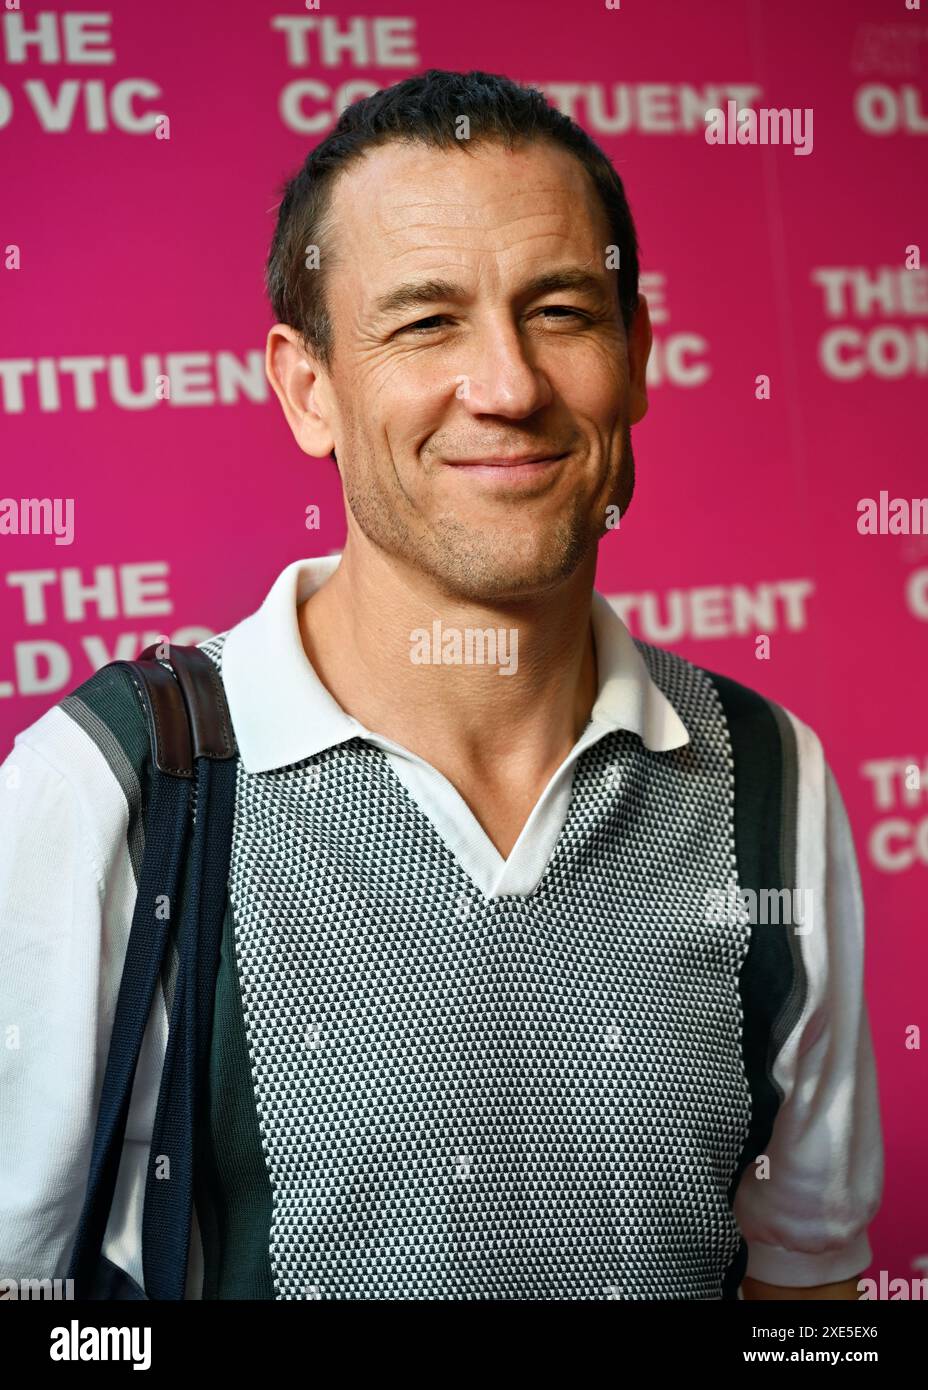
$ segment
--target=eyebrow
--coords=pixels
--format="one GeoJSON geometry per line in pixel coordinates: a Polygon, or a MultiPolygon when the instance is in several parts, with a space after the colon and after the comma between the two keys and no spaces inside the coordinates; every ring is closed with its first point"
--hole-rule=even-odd
{"type": "MultiPolygon", "coordinates": [[[[467,298],[467,293],[461,285],[448,280],[434,279],[404,283],[380,296],[374,303],[373,312],[378,317],[391,316],[407,310],[432,304],[438,301],[462,301],[467,298]]],[[[519,292],[520,297],[532,298],[541,294],[564,290],[571,290],[603,297],[607,289],[602,278],[580,268],[567,267],[541,273],[522,286],[519,292]]]]}

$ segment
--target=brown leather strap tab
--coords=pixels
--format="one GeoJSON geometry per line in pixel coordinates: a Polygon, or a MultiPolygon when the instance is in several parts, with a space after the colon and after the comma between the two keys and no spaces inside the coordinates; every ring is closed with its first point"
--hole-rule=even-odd
{"type": "Polygon", "coordinates": [[[127,668],[147,712],[153,761],[162,772],[175,776],[193,778],[193,753],[187,709],[179,683],[171,671],[146,655],[157,649],[152,645],[137,661],[116,661],[111,664],[127,668]]]}
{"type": "MultiPolygon", "coordinates": [[[[192,760],[202,756],[217,760],[227,760],[237,755],[237,748],[221,678],[213,662],[194,645],[169,644],[166,649],[166,658],[170,661],[185,706],[192,760]]],[[[164,648],[161,644],[152,644],[139,657],[141,663],[164,648]]]]}

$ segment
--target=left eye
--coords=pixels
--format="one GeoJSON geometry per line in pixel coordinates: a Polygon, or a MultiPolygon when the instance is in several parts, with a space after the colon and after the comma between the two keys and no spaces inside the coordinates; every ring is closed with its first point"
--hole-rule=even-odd
{"type": "Polygon", "coordinates": [[[569,306],[553,305],[555,306],[543,306],[540,312],[544,314],[552,313],[558,315],[568,315],[572,317],[585,317],[582,312],[569,306]]]}
{"type": "Polygon", "coordinates": [[[433,315],[405,326],[398,331],[405,333],[415,333],[429,330],[445,321],[446,316],[442,315],[433,315]]]}

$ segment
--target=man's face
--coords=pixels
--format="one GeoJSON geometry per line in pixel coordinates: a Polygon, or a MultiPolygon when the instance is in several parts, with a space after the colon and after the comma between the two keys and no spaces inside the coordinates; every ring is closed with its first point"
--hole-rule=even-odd
{"type": "Polygon", "coordinates": [[[330,240],[323,248],[327,304],[333,325],[334,353],[331,370],[317,378],[317,400],[331,430],[350,513],[349,521],[373,543],[431,577],[444,592],[467,601],[503,601],[541,594],[593,556],[611,504],[625,510],[634,486],[630,426],[645,413],[644,368],[651,336],[644,301],[629,345],[617,305],[617,271],[606,268],[609,225],[589,177],[574,156],[542,141],[510,152],[495,142],[475,146],[472,153],[394,143],[375,150],[339,178],[333,190],[330,240]],[[512,456],[544,460],[510,468],[512,456]],[[565,283],[532,283],[561,272],[565,283]]]}

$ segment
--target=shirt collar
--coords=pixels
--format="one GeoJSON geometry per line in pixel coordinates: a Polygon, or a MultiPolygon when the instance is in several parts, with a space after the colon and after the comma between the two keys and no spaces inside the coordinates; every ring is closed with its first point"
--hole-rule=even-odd
{"type": "MultiPolygon", "coordinates": [[[[332,575],[342,557],[338,554],[294,561],[281,571],[259,609],[228,630],[221,656],[223,682],[242,763],[251,774],[291,765],[351,738],[372,733],[344,711],[322,684],[304,651],[298,623],[297,607],[332,575]]],[[[687,730],[670,701],[656,685],[628,629],[604,596],[593,590],[591,611],[597,655],[599,690],[589,721],[608,729],[627,729],[640,735],[647,749],[663,752],[689,742],[687,730]]]]}

